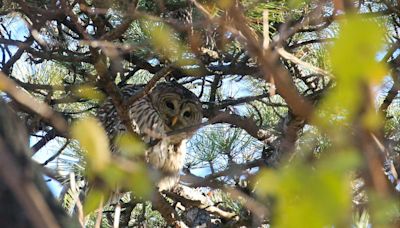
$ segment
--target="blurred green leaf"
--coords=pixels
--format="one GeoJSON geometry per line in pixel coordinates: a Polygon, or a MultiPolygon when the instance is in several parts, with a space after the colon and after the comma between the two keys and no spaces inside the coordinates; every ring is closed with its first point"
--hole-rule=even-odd
{"type": "Polygon", "coordinates": [[[365,79],[374,82],[379,82],[387,73],[385,66],[381,63],[377,61],[376,57],[379,51],[382,51],[383,45],[384,31],[380,25],[375,21],[364,18],[359,15],[350,15],[347,19],[342,21],[340,25],[340,33],[338,38],[331,50],[331,60],[334,73],[337,77],[338,83],[340,83],[344,86],[353,86],[361,79],[365,79]]]}
{"type": "Polygon", "coordinates": [[[182,44],[176,33],[174,33],[172,29],[168,26],[162,22],[146,22],[148,23],[143,23],[145,32],[150,38],[151,43],[161,56],[165,58],[179,66],[191,65],[196,63],[197,59],[190,57],[190,53],[186,46],[182,44]]]}
{"type": "Polygon", "coordinates": [[[223,9],[227,9],[231,7],[234,2],[233,0],[218,0],[217,3],[218,6],[223,9]]]}
{"type": "Polygon", "coordinates": [[[79,86],[76,90],[75,88],[74,93],[78,96],[82,98],[89,99],[89,100],[102,101],[105,99],[105,95],[100,91],[96,89],[92,86],[86,85],[81,85],[83,86],[79,86]]]}
{"type": "MultiPolygon", "coordinates": [[[[321,103],[319,111],[325,115],[316,116],[315,123],[333,135],[340,137],[341,134],[345,139],[347,135],[339,132],[344,130],[347,124],[352,122],[363,104],[365,94],[371,85],[381,81],[384,76],[388,73],[386,66],[377,60],[377,55],[383,48],[384,29],[374,20],[367,19],[357,15],[350,15],[341,21],[340,28],[339,37],[330,51],[330,59],[337,84],[328,95],[321,103]],[[335,128],[330,127],[335,125],[335,128]]],[[[367,110],[367,114],[362,121],[369,128],[375,128],[379,127],[381,123],[380,118],[374,110],[367,110]]]]}
{"type": "Polygon", "coordinates": [[[86,170],[89,172],[99,172],[105,169],[110,162],[111,154],[110,156],[108,139],[106,133],[104,129],[98,121],[98,120],[92,117],[87,117],[77,120],[72,126],[71,131],[72,137],[78,140],[82,148],[86,151],[85,155],[87,160],[88,169],[86,170]]]}
{"type": "Polygon", "coordinates": [[[145,199],[150,199],[153,193],[154,187],[153,183],[151,182],[151,178],[149,174],[148,170],[145,164],[143,163],[138,163],[138,164],[135,171],[131,173],[131,174],[127,180],[128,185],[129,184],[130,188],[135,195],[141,197],[145,199]]]}
{"type": "Polygon", "coordinates": [[[84,214],[86,215],[94,211],[101,206],[101,203],[104,203],[104,199],[105,199],[109,198],[103,192],[96,189],[91,189],[88,194],[85,200],[85,202],[83,208],[84,214]]]}
{"type": "Polygon", "coordinates": [[[132,190],[135,196],[144,198],[145,199],[149,199],[152,193],[153,187],[150,176],[149,177],[148,169],[144,162],[134,162],[123,159],[114,161],[103,170],[99,175],[104,182],[105,180],[106,186],[105,192],[116,191],[114,190],[119,189],[125,191],[132,190]]]}
{"type": "Polygon", "coordinates": [[[344,226],[350,220],[351,212],[351,193],[349,171],[353,170],[357,165],[359,160],[356,154],[350,150],[324,158],[313,166],[296,161],[291,166],[277,170],[263,170],[260,174],[256,188],[258,193],[262,195],[270,195],[275,196],[277,200],[276,217],[275,225],[278,227],[297,227],[301,224],[305,224],[305,218],[307,218],[306,227],[323,227],[333,225],[344,226]]]}
{"type": "Polygon", "coordinates": [[[371,220],[376,227],[393,227],[393,222],[397,219],[399,219],[400,209],[400,202],[397,200],[393,198],[389,198],[383,197],[378,195],[373,192],[369,192],[369,204],[372,205],[369,210],[370,212],[371,220]]]}
{"type": "Polygon", "coordinates": [[[143,141],[142,141],[133,135],[128,133],[122,133],[117,136],[115,140],[115,144],[118,148],[118,151],[122,153],[125,157],[134,157],[140,155],[144,155],[145,150],[146,146],[143,141]]]}
{"type": "Polygon", "coordinates": [[[99,175],[105,182],[110,190],[115,190],[119,187],[122,187],[120,183],[123,183],[125,179],[127,179],[129,174],[116,162],[113,162],[108,165],[99,175]]]}
{"type": "Polygon", "coordinates": [[[293,9],[299,8],[310,2],[309,0],[287,0],[288,6],[293,9]]]}

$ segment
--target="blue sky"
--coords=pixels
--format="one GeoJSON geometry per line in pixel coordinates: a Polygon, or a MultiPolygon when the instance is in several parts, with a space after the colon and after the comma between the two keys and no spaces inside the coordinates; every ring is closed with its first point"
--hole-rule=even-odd
{"type": "MultiPolygon", "coordinates": [[[[40,164],[44,163],[44,162],[57,152],[60,147],[60,143],[56,140],[53,140],[49,142],[35,154],[32,158],[40,164]]],[[[46,182],[53,194],[57,197],[58,197],[62,189],[62,185],[57,181],[46,176],[44,176],[46,182]]],[[[39,137],[30,137],[29,142],[31,148],[37,142],[42,138],[39,137]]]]}

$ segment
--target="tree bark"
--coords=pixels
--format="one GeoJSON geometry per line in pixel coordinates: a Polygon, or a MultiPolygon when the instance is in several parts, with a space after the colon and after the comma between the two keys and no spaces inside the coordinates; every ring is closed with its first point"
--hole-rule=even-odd
{"type": "Polygon", "coordinates": [[[0,206],[0,227],[9,227],[22,228],[31,227],[44,228],[49,227],[53,228],[60,227],[80,227],[75,219],[68,216],[54,198],[44,182],[43,175],[40,171],[39,166],[30,159],[31,152],[29,151],[26,131],[22,126],[14,113],[2,99],[0,99],[0,206]]]}

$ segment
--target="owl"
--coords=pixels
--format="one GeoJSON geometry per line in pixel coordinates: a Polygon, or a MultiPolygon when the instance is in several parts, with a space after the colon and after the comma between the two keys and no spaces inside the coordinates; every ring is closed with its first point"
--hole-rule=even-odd
{"type": "MultiPolygon", "coordinates": [[[[186,141],[194,134],[194,130],[190,131],[183,130],[179,133],[173,134],[177,130],[186,128],[200,124],[202,119],[202,111],[201,104],[197,96],[181,85],[175,82],[167,82],[156,85],[146,96],[139,99],[130,105],[128,113],[132,122],[133,129],[149,146],[145,153],[146,160],[150,165],[152,169],[156,170],[159,175],[156,185],[160,191],[169,190],[175,186],[179,180],[179,171],[183,167],[186,150],[186,141]]],[[[98,117],[102,123],[110,139],[112,153],[119,153],[112,144],[118,135],[128,130],[120,119],[109,97],[99,108],[98,117]]],[[[125,100],[134,95],[144,87],[140,85],[129,85],[121,90],[125,100]]]]}

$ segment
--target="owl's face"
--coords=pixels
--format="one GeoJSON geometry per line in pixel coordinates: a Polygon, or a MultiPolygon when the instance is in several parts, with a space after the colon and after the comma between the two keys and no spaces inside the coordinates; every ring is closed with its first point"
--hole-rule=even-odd
{"type": "MultiPolygon", "coordinates": [[[[160,116],[167,127],[166,132],[171,131],[188,127],[200,124],[202,119],[202,111],[200,102],[198,98],[190,91],[182,86],[177,84],[167,83],[162,83],[155,88],[151,94],[151,99],[155,109],[157,110],[160,116]]],[[[187,133],[186,135],[180,136],[181,137],[188,137],[187,133]]],[[[189,136],[194,132],[188,132],[189,136]]]]}

